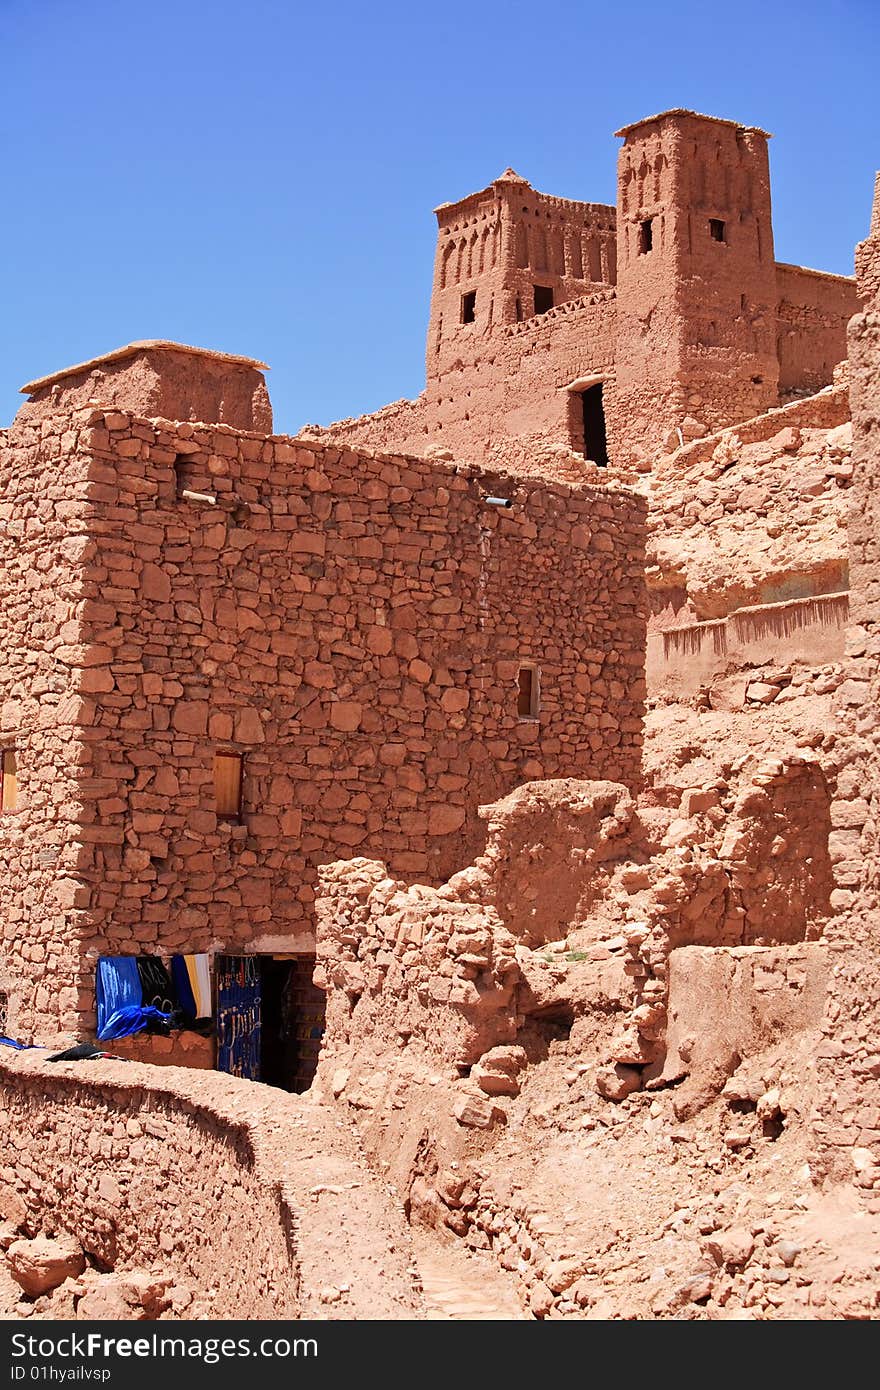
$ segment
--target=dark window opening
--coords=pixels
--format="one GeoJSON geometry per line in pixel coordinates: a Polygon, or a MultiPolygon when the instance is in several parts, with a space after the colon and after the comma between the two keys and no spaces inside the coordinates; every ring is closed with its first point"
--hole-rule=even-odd
{"type": "Polygon", "coordinates": [[[467,324],[475,321],[476,291],[471,291],[462,295],[461,302],[461,324],[467,324]]]}
{"type": "Polygon", "coordinates": [[[640,223],[638,241],[638,254],[643,255],[648,253],[652,250],[653,244],[653,219],[645,219],[640,223]]]}
{"type": "Polygon", "coordinates": [[[553,288],[549,286],[534,285],[534,311],[535,315],[540,315],[545,313],[554,307],[554,295],[553,288]]]}
{"type": "Polygon", "coordinates": [[[751,377],[752,384],[758,385],[759,384],[763,384],[763,377],[759,375],[751,377]]]}
{"type": "Polygon", "coordinates": [[[726,225],[724,221],[719,219],[709,219],[709,227],[711,238],[717,242],[724,243],[726,239],[725,231],[726,225]]]}
{"type": "Polygon", "coordinates": [[[8,1006],[8,996],[6,992],[0,991],[0,1036],[9,1036],[8,1006]]]}
{"type": "Polygon", "coordinates": [[[235,821],[240,819],[242,807],[242,780],[243,760],[242,755],[223,753],[214,755],[214,782],[215,810],[219,819],[235,821]]]}
{"type": "Polygon", "coordinates": [[[517,296],[515,304],[515,311],[516,321],[518,322],[522,321],[522,306],[520,298],[517,296]]]}
{"type": "Polygon", "coordinates": [[[538,717],[539,711],[539,674],[537,668],[533,666],[523,666],[519,668],[518,679],[517,713],[519,718],[528,719],[534,719],[538,717]]]}
{"type": "Polygon", "coordinates": [[[188,455],[177,455],[174,465],[177,498],[215,503],[216,499],[214,482],[205,462],[200,462],[188,455]]]}
{"type": "Polygon", "coordinates": [[[4,812],[17,810],[18,785],[16,753],[14,749],[5,749],[2,753],[2,761],[0,761],[0,809],[4,812]]]}
{"type": "Polygon", "coordinates": [[[582,409],[584,457],[602,468],[606,467],[609,461],[603,399],[603,387],[601,382],[590,387],[581,394],[582,409]]]}

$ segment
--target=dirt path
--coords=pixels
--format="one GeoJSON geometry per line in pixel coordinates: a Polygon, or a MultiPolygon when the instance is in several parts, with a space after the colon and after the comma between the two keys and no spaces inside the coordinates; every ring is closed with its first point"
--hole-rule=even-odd
{"type": "Polygon", "coordinates": [[[442,1244],[431,1235],[413,1230],[413,1243],[423,1288],[427,1319],[432,1320],[523,1320],[525,1315],[514,1290],[513,1280],[506,1277],[490,1255],[471,1254],[462,1247],[442,1244]]]}

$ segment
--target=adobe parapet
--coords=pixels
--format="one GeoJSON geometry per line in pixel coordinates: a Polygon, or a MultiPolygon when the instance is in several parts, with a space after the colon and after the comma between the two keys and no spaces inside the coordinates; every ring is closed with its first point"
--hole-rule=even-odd
{"type": "Polygon", "coordinates": [[[65,409],[91,404],[110,405],[145,417],[228,425],[234,428],[272,433],[272,411],[264,376],[266,364],[250,358],[163,340],[139,340],[102,355],[27,383],[21,390],[29,399],[18,415],[28,421],[65,409]]]}
{"type": "Polygon", "coordinates": [[[685,117],[699,121],[732,128],[739,132],[756,134],[766,139],[772,138],[772,134],[754,126],[745,126],[740,122],[708,115],[685,108],[671,108],[625,125],[614,133],[617,138],[624,138],[637,131],[642,131],[645,127],[670,119],[685,117]]]}

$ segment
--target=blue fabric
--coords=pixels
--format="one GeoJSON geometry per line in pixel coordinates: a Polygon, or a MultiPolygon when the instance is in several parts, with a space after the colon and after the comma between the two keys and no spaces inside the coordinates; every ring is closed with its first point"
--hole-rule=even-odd
{"type": "Polygon", "coordinates": [[[194,1021],[197,1015],[196,1011],[197,1007],[190,982],[185,960],[183,955],[177,954],[172,957],[171,964],[171,976],[175,988],[180,1009],[189,1021],[194,1021]]]}
{"type": "Polygon", "coordinates": [[[97,1038],[102,1041],[131,1035],[143,1030],[152,1019],[167,1021],[170,1016],[152,1007],[144,1007],[141,981],[136,957],[102,957],[98,963],[96,986],[97,1010],[97,1038]]]}
{"type": "Polygon", "coordinates": [[[113,1012],[98,1033],[99,1039],[103,1041],[125,1037],[143,1030],[152,1019],[167,1022],[170,1018],[170,1014],[161,1011],[152,1006],[124,1005],[113,1012]]]}
{"type": "Polygon", "coordinates": [[[0,1036],[0,1044],[5,1045],[17,1050],[24,1050],[30,1047],[31,1045],[22,1043],[4,1036],[0,1036]]]}

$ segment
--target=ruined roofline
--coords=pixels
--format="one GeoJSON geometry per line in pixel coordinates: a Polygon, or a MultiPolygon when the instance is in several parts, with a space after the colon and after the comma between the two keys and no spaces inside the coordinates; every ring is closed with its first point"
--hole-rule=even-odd
{"type": "Polygon", "coordinates": [[[647,125],[663,120],[668,117],[684,116],[733,128],[744,133],[754,133],[768,139],[772,139],[772,134],[756,126],[748,126],[736,121],[704,114],[685,108],[671,108],[626,125],[614,132],[615,137],[625,138],[628,134],[647,125]]]}
{"type": "MultiPolygon", "coordinates": [[[[519,186],[539,199],[550,203],[584,211],[588,214],[607,213],[616,217],[616,205],[565,198],[557,195],[542,192],[523,179],[516,179],[519,186]]],[[[439,222],[441,215],[477,207],[486,199],[493,196],[499,184],[509,187],[515,186],[515,182],[502,176],[482,190],[467,195],[461,199],[440,204],[433,211],[439,222]]]]}
{"type": "Polygon", "coordinates": [[[845,275],[820,270],[793,263],[777,262],[774,263],[778,269],[798,271],[800,273],[824,279],[832,279],[850,285],[856,285],[856,275],[845,275]]]}
{"type": "Polygon", "coordinates": [[[155,350],[170,351],[195,356],[222,363],[245,366],[260,371],[270,370],[267,364],[251,358],[183,344],[167,340],[137,340],[117,349],[34,380],[21,387],[19,393],[29,395],[66,378],[109,363],[119,361],[142,352],[155,350]]]}

